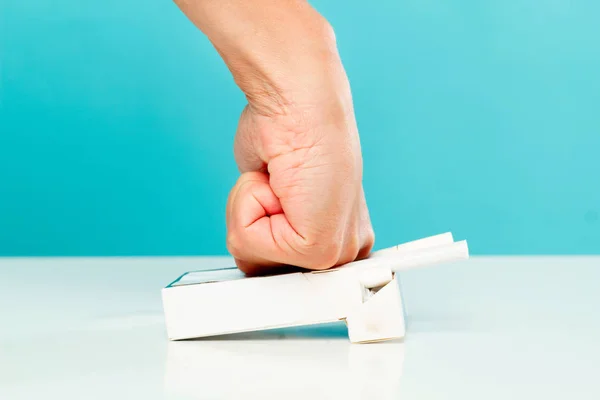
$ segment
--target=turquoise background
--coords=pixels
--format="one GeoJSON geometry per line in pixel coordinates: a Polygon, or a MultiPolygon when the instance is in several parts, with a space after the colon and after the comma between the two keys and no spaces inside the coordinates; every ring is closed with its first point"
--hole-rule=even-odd
{"type": "MultiPolygon", "coordinates": [[[[473,254],[600,254],[600,2],[591,0],[495,0],[486,2],[462,0],[348,1],[313,1],[335,27],[340,50],[352,84],[365,161],[365,185],[379,247],[452,229],[458,238],[468,238],[473,254]]],[[[158,255],[225,254],[224,205],[237,174],[230,147],[244,100],[214,49],[170,1],[146,0],[87,2],[68,0],[0,0],[0,255],[158,255]]]]}

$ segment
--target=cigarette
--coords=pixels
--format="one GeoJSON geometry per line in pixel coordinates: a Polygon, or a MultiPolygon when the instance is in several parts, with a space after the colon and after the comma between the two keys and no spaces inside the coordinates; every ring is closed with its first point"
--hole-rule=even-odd
{"type": "Polygon", "coordinates": [[[394,258],[390,254],[390,259],[387,260],[388,267],[395,272],[437,264],[461,260],[465,260],[469,258],[469,252],[467,243],[465,240],[433,248],[428,248],[408,253],[397,254],[394,258]]]}
{"type": "Polygon", "coordinates": [[[379,250],[372,253],[369,257],[369,259],[394,254],[407,253],[429,248],[440,247],[438,246],[448,245],[453,243],[453,236],[451,232],[448,232],[440,234],[416,240],[397,245],[392,247],[379,250]]]}

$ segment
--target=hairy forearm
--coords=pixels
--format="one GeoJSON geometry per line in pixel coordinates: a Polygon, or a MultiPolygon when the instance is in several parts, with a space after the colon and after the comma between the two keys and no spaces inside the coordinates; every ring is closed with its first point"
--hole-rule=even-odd
{"type": "Polygon", "coordinates": [[[304,0],[174,0],[188,17],[211,41],[231,71],[236,82],[245,93],[251,105],[262,108],[256,111],[266,114],[286,113],[289,107],[300,107],[305,103],[315,104],[315,96],[322,95],[324,103],[337,101],[335,94],[348,90],[342,65],[339,59],[333,31],[327,21],[304,0]]]}

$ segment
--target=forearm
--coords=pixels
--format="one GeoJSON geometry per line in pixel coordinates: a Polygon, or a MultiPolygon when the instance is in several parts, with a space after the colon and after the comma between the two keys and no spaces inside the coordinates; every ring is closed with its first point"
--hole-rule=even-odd
{"type": "Polygon", "coordinates": [[[362,187],[362,160],[349,83],[339,56],[333,31],[327,21],[304,0],[175,0],[186,15],[211,41],[231,71],[236,82],[246,95],[248,102],[241,115],[234,143],[234,153],[241,175],[230,194],[226,209],[227,245],[239,268],[251,275],[277,265],[293,265],[307,268],[322,269],[345,263],[369,254],[374,238],[362,187]]]}
{"type": "MultiPolygon", "coordinates": [[[[323,95],[323,104],[337,101],[335,93],[348,91],[342,65],[339,59],[333,32],[326,20],[304,0],[176,0],[177,4],[196,26],[207,35],[231,71],[236,82],[247,96],[252,106],[265,108],[256,110],[263,114],[275,115],[289,112],[288,107],[301,107],[306,103],[314,104],[316,95],[323,95]]],[[[344,108],[349,105],[339,105],[344,108]]]]}

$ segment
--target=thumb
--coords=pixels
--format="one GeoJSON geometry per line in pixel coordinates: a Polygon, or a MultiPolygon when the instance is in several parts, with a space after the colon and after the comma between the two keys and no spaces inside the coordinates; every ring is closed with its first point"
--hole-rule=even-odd
{"type": "Polygon", "coordinates": [[[261,172],[248,172],[241,175],[229,196],[227,207],[227,246],[229,251],[236,260],[238,267],[247,274],[256,274],[276,265],[286,264],[290,262],[289,250],[280,245],[287,235],[294,233],[285,216],[280,201],[269,186],[269,176],[261,172]]]}
{"type": "Polygon", "coordinates": [[[289,266],[313,269],[324,269],[329,268],[336,263],[339,258],[338,251],[332,253],[329,248],[307,242],[291,225],[283,209],[280,199],[276,196],[271,187],[268,174],[261,172],[246,172],[240,176],[229,197],[227,207],[227,248],[234,258],[239,269],[249,275],[255,275],[267,273],[275,267],[279,269],[283,266],[289,266]],[[335,255],[335,260],[331,261],[331,254],[335,255]]]}

